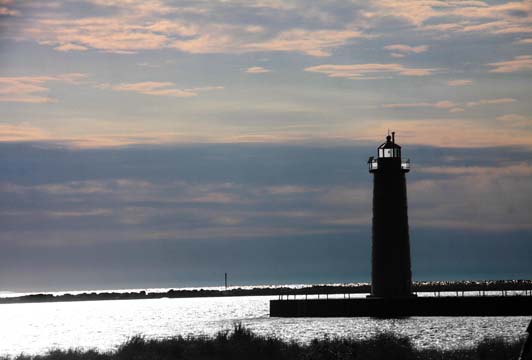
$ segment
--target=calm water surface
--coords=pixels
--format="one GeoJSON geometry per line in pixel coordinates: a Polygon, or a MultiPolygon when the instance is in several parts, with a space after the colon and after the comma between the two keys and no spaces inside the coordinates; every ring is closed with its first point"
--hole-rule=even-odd
{"type": "Polygon", "coordinates": [[[446,348],[473,346],[485,337],[501,336],[510,339],[522,336],[529,321],[528,317],[435,318],[419,317],[389,320],[366,318],[269,318],[269,300],[274,297],[237,297],[213,298],[126,300],[23,304],[0,304],[0,355],[37,354],[53,348],[95,348],[101,350],[112,350],[133,335],[140,334],[150,338],[163,338],[178,335],[212,335],[221,330],[230,329],[236,320],[257,333],[302,342],[325,336],[355,337],[364,338],[385,331],[409,336],[416,346],[446,348]]]}

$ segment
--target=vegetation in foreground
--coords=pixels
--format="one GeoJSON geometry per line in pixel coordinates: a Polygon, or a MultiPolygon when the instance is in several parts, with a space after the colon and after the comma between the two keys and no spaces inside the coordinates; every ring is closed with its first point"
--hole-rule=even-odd
{"type": "MultiPolygon", "coordinates": [[[[33,356],[19,355],[15,360],[123,360],[179,359],[188,360],[230,360],[252,360],[281,359],[292,360],[303,359],[330,360],[334,359],[387,360],[419,360],[423,359],[438,360],[470,359],[481,360],[518,359],[522,341],[508,342],[501,339],[487,339],[474,348],[453,350],[419,350],[414,347],[409,339],[388,333],[380,334],[366,340],[326,338],[313,340],[310,344],[304,345],[293,342],[285,342],[276,338],[259,336],[237,323],[232,331],[223,331],[212,337],[178,337],[161,340],[149,340],[139,336],[133,337],[113,352],[102,353],[92,350],[53,350],[44,355],[33,356]]],[[[5,357],[0,360],[14,359],[5,357]]]]}

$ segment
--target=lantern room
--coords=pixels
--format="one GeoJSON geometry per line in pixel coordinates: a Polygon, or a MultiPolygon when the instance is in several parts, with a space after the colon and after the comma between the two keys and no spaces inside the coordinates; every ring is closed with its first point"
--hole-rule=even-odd
{"type": "Polygon", "coordinates": [[[386,142],[382,144],[378,147],[378,158],[400,158],[401,156],[401,146],[397,145],[395,142],[395,132],[392,132],[392,136],[388,135],[386,138],[386,142]]]}
{"type": "Polygon", "coordinates": [[[378,147],[377,158],[370,157],[368,161],[369,169],[370,173],[379,170],[379,162],[383,161],[388,164],[388,159],[395,160],[390,163],[397,164],[397,168],[400,168],[402,171],[407,172],[410,170],[410,160],[402,161],[401,156],[401,146],[395,143],[395,132],[392,132],[392,136],[388,135],[385,142],[378,147]]]}

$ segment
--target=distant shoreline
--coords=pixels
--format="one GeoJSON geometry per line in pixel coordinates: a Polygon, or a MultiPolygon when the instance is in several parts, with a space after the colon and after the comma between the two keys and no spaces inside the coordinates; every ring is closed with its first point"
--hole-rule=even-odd
{"type": "MultiPolygon", "coordinates": [[[[308,295],[355,294],[370,293],[370,284],[350,284],[348,285],[311,285],[299,288],[278,287],[233,288],[226,290],[199,289],[172,289],[166,292],[148,292],[144,291],[130,292],[89,292],[78,294],[65,294],[61,295],[45,294],[34,294],[15,297],[0,298],[0,304],[57,302],[112,300],[124,300],[170,298],[226,297],[231,296],[275,296],[308,295]]],[[[489,291],[499,291],[503,293],[509,291],[532,291],[532,280],[503,280],[487,281],[449,281],[427,282],[413,282],[413,292],[433,292],[436,296],[441,292],[456,292],[457,294],[474,291],[481,295],[489,291]]]]}

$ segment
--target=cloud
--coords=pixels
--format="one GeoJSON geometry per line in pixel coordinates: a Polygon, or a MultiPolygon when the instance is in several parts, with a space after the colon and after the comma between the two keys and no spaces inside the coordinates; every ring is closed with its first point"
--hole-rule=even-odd
{"type": "Polygon", "coordinates": [[[50,134],[43,130],[24,123],[19,124],[0,124],[0,142],[28,142],[43,141],[52,140],[50,134]]]}
{"type": "Polygon", "coordinates": [[[450,112],[462,112],[465,110],[460,106],[475,107],[486,105],[503,104],[516,102],[516,100],[512,98],[498,98],[494,99],[481,99],[477,101],[468,102],[463,104],[457,103],[452,101],[446,100],[435,102],[424,102],[402,103],[391,103],[382,105],[383,108],[417,108],[430,107],[438,109],[446,109],[450,112]]]}
{"type": "Polygon", "coordinates": [[[343,133],[345,138],[349,138],[366,141],[382,137],[389,129],[394,129],[400,136],[402,144],[429,144],[440,147],[459,148],[468,148],[498,146],[523,146],[527,148],[532,148],[532,132],[513,127],[491,126],[479,126],[478,122],[470,119],[437,118],[412,120],[407,119],[372,121],[372,127],[357,128],[344,128],[343,133]]]}
{"type": "Polygon", "coordinates": [[[21,15],[19,11],[12,8],[12,5],[14,5],[14,1],[8,0],[0,0],[0,16],[6,17],[9,16],[17,16],[21,15]]]}
{"type": "Polygon", "coordinates": [[[425,52],[429,49],[429,46],[427,45],[411,46],[403,44],[395,44],[391,45],[388,45],[383,48],[392,52],[390,55],[393,57],[400,58],[413,53],[417,54],[425,52]]]}
{"type": "Polygon", "coordinates": [[[516,1],[496,4],[492,4],[482,1],[412,1],[380,0],[373,3],[375,18],[389,17],[401,19],[419,30],[431,32],[480,32],[486,34],[518,34],[531,32],[531,9],[527,1],[516,1]]]}
{"type": "Polygon", "coordinates": [[[116,91],[134,92],[147,95],[160,96],[183,97],[192,97],[197,96],[200,92],[216,90],[222,90],[223,86],[211,86],[182,89],[176,88],[174,83],[170,82],[166,82],[146,81],[147,82],[127,83],[115,85],[107,84],[100,84],[96,86],[101,89],[110,89],[116,91]]]}
{"type": "Polygon", "coordinates": [[[512,103],[516,101],[516,99],[510,98],[497,98],[495,99],[482,99],[477,101],[469,102],[466,103],[466,106],[471,107],[475,107],[483,105],[487,105],[502,104],[512,103]]]}
{"type": "Polygon", "coordinates": [[[532,118],[521,115],[515,114],[505,114],[507,115],[498,116],[496,119],[507,125],[514,127],[528,127],[532,126],[532,118]]]}
{"type": "MultiPolygon", "coordinates": [[[[130,54],[146,50],[173,49],[194,54],[264,52],[297,52],[316,57],[330,56],[337,49],[350,44],[356,39],[367,39],[385,34],[396,29],[383,26],[388,23],[401,24],[401,30],[409,26],[430,36],[435,32],[476,32],[484,34],[522,34],[530,31],[530,10],[524,1],[495,5],[480,1],[408,1],[384,0],[340,4],[336,2],[312,3],[296,0],[287,3],[278,1],[220,1],[187,3],[164,1],[143,2],[139,1],[108,2],[96,0],[91,2],[97,10],[81,18],[78,14],[65,11],[46,11],[26,23],[18,37],[33,40],[45,46],[51,46],[58,51],[85,51],[90,49],[121,54],[130,54]]],[[[386,46],[393,57],[403,57],[408,54],[425,52],[430,45],[412,46],[398,43],[386,46]]]]}
{"type": "Polygon", "coordinates": [[[443,101],[433,102],[426,102],[404,103],[395,103],[385,104],[381,106],[384,108],[419,108],[428,107],[438,109],[445,109],[452,113],[461,112],[465,110],[458,106],[460,105],[452,101],[444,100],[443,101]]]}
{"type": "Polygon", "coordinates": [[[422,173],[435,175],[435,178],[411,182],[409,186],[410,202],[409,207],[412,211],[409,217],[419,226],[497,231],[524,229],[531,229],[532,225],[527,217],[532,209],[529,203],[532,188],[528,179],[532,174],[532,167],[527,163],[511,163],[507,165],[501,164],[493,166],[431,166],[421,167],[416,170],[422,173]]]}
{"type": "MultiPolygon", "coordinates": [[[[82,150],[32,149],[20,153],[21,160],[29,158],[36,152],[42,153],[41,166],[36,167],[29,182],[19,170],[6,182],[7,171],[0,181],[0,192],[4,200],[0,215],[9,218],[9,227],[3,227],[0,236],[32,232],[41,233],[41,237],[28,236],[45,246],[75,242],[82,244],[170,239],[174,241],[200,239],[218,241],[225,238],[255,238],[268,235],[337,234],[356,229],[369,229],[371,222],[371,187],[367,181],[368,173],[352,167],[352,157],[363,159],[368,150],[366,145],[323,149],[319,147],[262,147],[234,145],[200,146],[189,147],[106,150],[96,153],[82,150]],[[67,162],[56,167],[47,167],[46,163],[55,163],[57,158],[48,156],[49,151],[67,162]],[[308,177],[318,169],[327,169],[327,175],[308,177]],[[317,152],[321,155],[311,162],[300,162],[317,152]],[[224,164],[215,171],[206,173],[214,164],[224,164]],[[119,233],[130,231],[136,234],[132,239],[119,233]],[[62,237],[46,238],[52,232],[60,232],[62,237]],[[82,164],[85,176],[80,176],[78,164],[82,164]],[[75,237],[73,229],[87,236],[75,237]],[[262,169],[260,163],[269,163],[268,169],[262,169]],[[243,174],[234,174],[234,169],[240,169],[243,174]],[[175,167],[175,159],[180,159],[179,166],[175,167]],[[126,168],[129,177],[123,177],[126,168]],[[250,156],[258,161],[249,162],[250,156]],[[136,164],[133,169],[127,164],[136,164]]],[[[511,150],[485,149],[464,151],[445,148],[436,149],[405,146],[411,156],[421,160],[413,162],[416,179],[408,180],[411,222],[415,227],[465,229],[491,229],[528,228],[532,226],[527,216],[532,188],[528,178],[532,173],[529,160],[515,161],[511,150]],[[448,165],[441,159],[444,154],[463,154],[448,165]],[[499,155],[486,164],[486,152],[499,155]],[[512,207],[519,212],[509,212],[512,207]]],[[[27,166],[25,161],[19,161],[22,170],[27,166]]],[[[410,145],[409,136],[400,137],[410,145]]]]}
{"type": "Polygon", "coordinates": [[[88,50],[88,48],[84,46],[70,43],[65,43],[54,48],[54,50],[65,52],[74,51],[84,51],[88,50]]]}
{"type": "Polygon", "coordinates": [[[425,102],[407,103],[398,103],[384,104],[383,107],[386,108],[402,108],[423,107],[430,107],[442,109],[446,109],[453,108],[457,106],[457,104],[451,101],[444,100],[446,101],[440,101],[432,103],[425,102]]]}
{"type": "Polygon", "coordinates": [[[23,30],[25,36],[34,40],[43,45],[50,45],[59,51],[82,51],[93,49],[114,53],[129,54],[144,50],[152,50],[170,48],[193,54],[224,53],[241,53],[262,51],[289,52],[300,52],[312,56],[329,56],[332,50],[348,43],[350,39],[368,37],[348,23],[338,28],[294,27],[289,23],[278,26],[266,25],[273,24],[272,19],[281,20],[289,13],[289,17],[314,17],[301,10],[302,4],[295,6],[281,5],[268,2],[201,2],[188,6],[159,2],[155,2],[148,4],[136,1],[106,3],[101,1],[93,1],[107,15],[78,18],[60,17],[51,13],[41,16],[23,30]],[[256,19],[255,23],[240,19],[235,20],[234,12],[241,13],[251,12],[256,19]],[[223,13],[229,14],[224,18],[223,13]]]}
{"type": "Polygon", "coordinates": [[[263,67],[258,66],[254,66],[254,67],[247,68],[245,71],[245,73],[254,74],[258,74],[270,72],[270,70],[263,67]]]}
{"type": "Polygon", "coordinates": [[[304,53],[311,56],[322,57],[331,56],[331,49],[345,45],[348,40],[355,38],[363,38],[367,36],[358,31],[350,30],[316,30],[293,29],[282,32],[273,39],[262,42],[247,44],[243,46],[244,49],[256,51],[277,51],[290,52],[295,51],[304,53]]]}
{"type": "Polygon", "coordinates": [[[384,76],[396,75],[407,76],[425,76],[433,74],[438,69],[430,68],[411,68],[400,64],[390,63],[386,64],[374,63],[368,63],[366,64],[336,65],[328,64],[313,66],[305,68],[305,71],[325,74],[330,77],[341,78],[346,78],[355,80],[364,79],[378,79],[384,76]]]}
{"type": "Polygon", "coordinates": [[[497,177],[498,176],[532,176],[532,166],[526,163],[520,163],[516,164],[495,166],[432,166],[419,168],[418,171],[425,173],[451,175],[480,175],[497,177]]]}
{"type": "Polygon", "coordinates": [[[455,80],[451,80],[446,83],[450,86],[467,86],[472,84],[473,82],[473,80],[467,79],[459,79],[455,80]]]}
{"type": "Polygon", "coordinates": [[[20,15],[20,12],[16,10],[10,9],[9,8],[4,6],[0,6],[0,16],[16,16],[20,15]]]}
{"type": "Polygon", "coordinates": [[[169,46],[174,38],[181,36],[185,37],[195,33],[194,28],[178,22],[171,24],[167,21],[151,21],[147,23],[139,22],[139,18],[128,16],[118,16],[114,18],[91,17],[76,19],[57,19],[51,18],[39,20],[35,25],[31,26],[25,30],[26,35],[44,45],[53,45],[57,51],[84,51],[90,48],[109,52],[122,53],[133,53],[139,50],[147,50],[160,49],[169,46]]]}
{"type": "Polygon", "coordinates": [[[492,63],[489,63],[488,66],[495,67],[489,71],[495,73],[507,73],[528,71],[532,70],[532,56],[528,55],[524,55],[522,56],[518,56],[511,60],[492,63]]]}
{"type": "Polygon", "coordinates": [[[449,110],[450,113],[464,112],[466,110],[460,107],[455,107],[450,109],[449,110]]]}
{"type": "Polygon", "coordinates": [[[78,73],[68,73],[52,76],[30,76],[8,77],[0,77],[0,102],[44,103],[52,103],[57,102],[57,100],[47,95],[49,88],[45,84],[49,82],[61,82],[71,84],[78,84],[88,76],[86,74],[78,73]]]}

